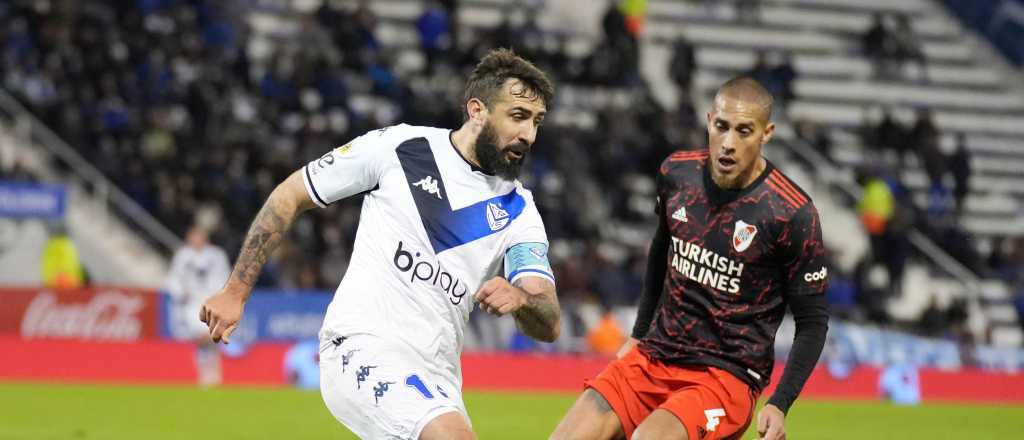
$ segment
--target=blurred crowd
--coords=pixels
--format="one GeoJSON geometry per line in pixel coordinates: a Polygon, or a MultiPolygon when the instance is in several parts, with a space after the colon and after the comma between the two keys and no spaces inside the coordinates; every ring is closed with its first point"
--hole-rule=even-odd
{"type": "MultiPolygon", "coordinates": [[[[604,43],[585,56],[568,56],[565,36],[541,32],[528,9],[510,10],[501,26],[473,37],[471,45],[457,45],[454,2],[429,2],[415,24],[426,63],[414,70],[396,68],[397,51],[382,46],[376,36],[377,19],[364,1],[355,7],[334,7],[332,1],[295,21],[302,26],[289,42],[262,47],[252,42],[252,30],[239,3],[192,0],[124,0],[107,2],[57,2],[17,1],[0,4],[0,78],[29,108],[137,202],[180,235],[195,223],[213,229],[213,240],[230,251],[237,250],[250,221],[275,184],[308,161],[368,130],[400,122],[456,128],[461,122],[459,102],[461,82],[484,52],[493,47],[511,47],[546,70],[560,86],[615,88],[634,97],[626,111],[596,109],[596,129],[551,121],[543,127],[523,178],[534,191],[547,226],[563,299],[600,303],[604,307],[636,303],[646,249],[646,233],[622,239],[607,227],[619,220],[642,230],[653,229],[653,195],[642,201],[630,200],[638,184],[629,176],[652,176],[663,157],[701,138],[691,104],[681,106],[693,124],[668,127],[681,112],[661,109],[637,73],[637,37],[618,8],[609,8],[602,21],[604,43]]],[[[350,240],[357,224],[360,200],[348,200],[301,217],[290,239],[270,259],[258,286],[289,289],[332,289],[346,269],[350,240]]]]}
{"type": "MultiPolygon", "coordinates": [[[[673,43],[668,75],[681,93],[677,108],[664,108],[639,73],[639,34],[642,24],[625,9],[609,5],[602,17],[600,40],[587,55],[569,51],[567,33],[544,31],[537,26],[538,5],[511,6],[496,29],[481,30],[458,25],[457,1],[424,1],[423,13],[414,21],[418,47],[388,48],[378,39],[378,19],[366,2],[327,2],[309,14],[243,0],[115,0],[100,2],[13,0],[0,3],[0,82],[139,204],[181,236],[193,224],[212,230],[212,240],[234,255],[251,220],[275,185],[308,161],[368,130],[400,122],[456,128],[461,124],[461,83],[484,52],[495,47],[510,47],[549,73],[558,86],[556,104],[576,108],[581,104],[565,97],[617,92],[627,97],[625,106],[590,106],[591,122],[551,117],[542,128],[522,179],[533,191],[552,243],[551,254],[563,304],[587,304],[604,311],[635,304],[641,288],[647,241],[653,228],[653,176],[661,160],[673,150],[704,148],[706,134],[689,93],[698,64],[694,47],[681,37],[673,43]],[[259,37],[247,17],[254,3],[298,27],[290,36],[259,37]],[[426,62],[407,63],[410,49],[426,62]]],[[[972,270],[1003,275],[1016,286],[1024,285],[1017,267],[1024,263],[1024,242],[1001,242],[991,256],[982,256],[957,224],[970,176],[970,157],[962,141],[951,157],[938,150],[938,131],[928,111],[921,111],[913,127],[902,127],[886,110],[880,120],[865,123],[864,141],[890,160],[868,165],[860,172],[866,193],[858,208],[873,246],[870,258],[857,273],[839,277],[830,296],[839,310],[848,305],[875,319],[872,299],[896,295],[905,261],[911,254],[906,232],[912,226],[924,230],[972,270]],[[921,164],[932,182],[928,206],[917,210],[897,171],[910,155],[921,164]],[[880,295],[864,295],[879,284],[867,282],[873,264],[883,264],[890,273],[880,295]]],[[[304,215],[268,263],[257,286],[290,290],[335,289],[346,268],[362,200],[350,199],[304,215]]],[[[878,17],[862,38],[864,54],[875,61],[880,78],[899,76],[907,59],[917,63],[924,81],[924,57],[905,16],[878,17]]],[[[799,74],[788,52],[761,53],[747,73],[763,82],[779,100],[783,119],[799,74]]],[[[796,120],[797,135],[831,158],[831,139],[824,128],[796,120]]],[[[749,13],[736,19],[756,23],[756,2],[739,1],[749,13]]],[[[574,318],[579,329],[595,324],[574,318]]],[[[963,318],[953,309],[950,320],[963,318]]]]}

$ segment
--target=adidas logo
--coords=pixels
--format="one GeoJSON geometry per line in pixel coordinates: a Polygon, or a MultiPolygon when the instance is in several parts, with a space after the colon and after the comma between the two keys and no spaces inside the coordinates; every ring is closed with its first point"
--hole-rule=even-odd
{"type": "Polygon", "coordinates": [[[686,214],[685,206],[681,206],[680,208],[673,213],[672,218],[679,221],[684,222],[688,222],[686,214]]]}

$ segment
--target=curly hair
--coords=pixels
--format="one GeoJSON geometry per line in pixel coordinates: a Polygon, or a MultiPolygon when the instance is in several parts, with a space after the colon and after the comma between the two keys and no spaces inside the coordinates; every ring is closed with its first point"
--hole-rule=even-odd
{"type": "Polygon", "coordinates": [[[531,100],[540,99],[546,105],[551,102],[554,94],[554,87],[547,75],[533,64],[515,54],[511,49],[500,48],[489,51],[478,63],[465,85],[462,103],[464,120],[469,118],[464,104],[473,98],[480,99],[490,110],[507,80],[512,79],[518,80],[524,87],[521,96],[531,100]]]}

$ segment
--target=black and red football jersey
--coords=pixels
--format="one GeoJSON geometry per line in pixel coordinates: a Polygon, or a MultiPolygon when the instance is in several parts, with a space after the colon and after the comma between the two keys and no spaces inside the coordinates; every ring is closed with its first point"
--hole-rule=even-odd
{"type": "Polygon", "coordinates": [[[670,234],[663,291],[649,330],[639,346],[648,356],[666,363],[681,365],[707,365],[726,369],[758,390],[768,385],[774,362],[774,337],[785,313],[788,298],[797,295],[821,295],[825,292],[828,273],[818,214],[808,195],[769,162],[763,172],[751,185],[741,190],[723,190],[713,182],[706,164],[709,151],[676,152],[663,162],[658,177],[658,213],[670,234]]]}

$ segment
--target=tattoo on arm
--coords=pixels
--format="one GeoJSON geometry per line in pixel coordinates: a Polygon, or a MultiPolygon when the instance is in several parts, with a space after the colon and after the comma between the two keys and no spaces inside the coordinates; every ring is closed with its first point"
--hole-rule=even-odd
{"type": "Polygon", "coordinates": [[[275,199],[272,195],[260,210],[248,231],[232,274],[233,278],[250,287],[255,284],[263,266],[272,252],[277,247],[294,218],[296,210],[285,205],[282,201],[275,199]]]}
{"type": "Polygon", "coordinates": [[[613,411],[613,409],[603,395],[602,395],[592,388],[587,388],[583,395],[586,399],[591,401],[598,409],[601,412],[606,412],[613,411]]]}
{"type": "MultiPolygon", "coordinates": [[[[527,335],[545,341],[553,341],[558,332],[560,309],[556,296],[552,295],[530,294],[527,300],[527,304],[514,313],[515,320],[522,332],[527,335]]],[[[522,288],[520,280],[513,285],[518,288],[522,288]]]]}

